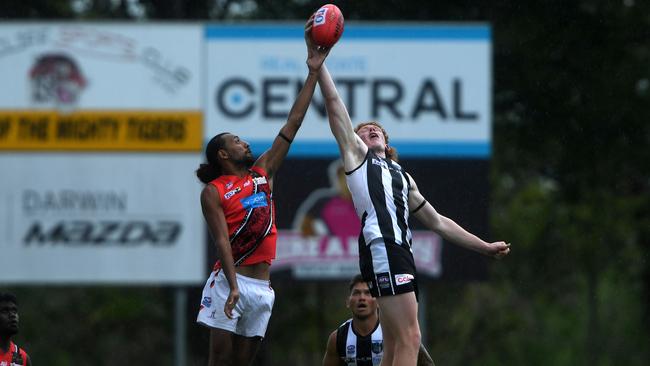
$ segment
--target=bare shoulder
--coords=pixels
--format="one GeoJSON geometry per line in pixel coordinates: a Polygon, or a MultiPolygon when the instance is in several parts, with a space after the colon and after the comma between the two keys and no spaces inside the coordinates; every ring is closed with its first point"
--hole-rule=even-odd
{"type": "Polygon", "coordinates": [[[218,189],[212,184],[206,184],[202,190],[201,195],[202,198],[207,198],[216,195],[218,195],[218,189]]]}
{"type": "Polygon", "coordinates": [[[411,174],[405,171],[404,172],[404,173],[407,177],[409,181],[411,184],[415,184],[415,181],[411,175],[411,174]]]}
{"type": "Polygon", "coordinates": [[[328,339],[328,349],[330,344],[333,344],[335,349],[337,338],[337,330],[333,330],[335,331],[332,331],[328,339]]]}
{"type": "Polygon", "coordinates": [[[337,330],[334,330],[330,335],[328,339],[325,355],[323,361],[323,366],[338,366],[342,364],[341,360],[338,356],[336,347],[337,341],[337,330]]]}
{"type": "Polygon", "coordinates": [[[208,206],[212,207],[215,206],[219,206],[221,203],[219,191],[216,186],[210,184],[206,184],[201,193],[201,203],[204,208],[208,206]]]}
{"type": "Polygon", "coordinates": [[[417,184],[416,183],[412,176],[407,172],[403,172],[405,173],[410,185],[410,189],[416,191],[418,190],[417,184]]]}

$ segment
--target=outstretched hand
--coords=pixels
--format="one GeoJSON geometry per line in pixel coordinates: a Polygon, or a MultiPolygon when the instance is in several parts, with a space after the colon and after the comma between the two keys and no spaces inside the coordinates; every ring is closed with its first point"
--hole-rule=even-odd
{"type": "Polygon", "coordinates": [[[511,245],[502,241],[497,242],[489,243],[488,242],[487,250],[485,254],[492,257],[499,259],[502,258],[507,255],[510,251],[510,247],[511,245]]]}
{"type": "Polygon", "coordinates": [[[331,49],[331,48],[316,45],[313,40],[311,34],[312,26],[313,28],[314,14],[308,20],[305,26],[305,41],[307,46],[308,54],[307,60],[306,62],[310,71],[315,72],[319,71],[325,59],[328,55],[331,49]]]}

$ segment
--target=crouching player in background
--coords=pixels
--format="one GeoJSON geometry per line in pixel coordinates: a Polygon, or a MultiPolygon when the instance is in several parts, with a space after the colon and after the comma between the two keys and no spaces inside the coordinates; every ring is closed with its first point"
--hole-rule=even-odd
{"type": "MultiPolygon", "coordinates": [[[[346,321],[329,335],[323,366],[346,366],[350,365],[363,366],[379,366],[383,355],[383,336],[379,318],[377,300],[371,296],[369,287],[360,274],[352,278],[349,287],[349,296],[346,303],[352,314],[352,318],[346,321]]],[[[435,366],[433,361],[423,345],[420,345],[417,366],[435,366]]]]}

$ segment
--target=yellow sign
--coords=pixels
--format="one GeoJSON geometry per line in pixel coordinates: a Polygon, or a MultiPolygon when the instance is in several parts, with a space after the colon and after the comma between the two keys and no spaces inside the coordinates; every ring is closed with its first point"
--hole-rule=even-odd
{"type": "Polygon", "coordinates": [[[77,111],[69,113],[54,111],[0,110],[0,150],[42,151],[46,150],[69,151],[200,151],[202,147],[202,113],[197,111],[77,111]]]}

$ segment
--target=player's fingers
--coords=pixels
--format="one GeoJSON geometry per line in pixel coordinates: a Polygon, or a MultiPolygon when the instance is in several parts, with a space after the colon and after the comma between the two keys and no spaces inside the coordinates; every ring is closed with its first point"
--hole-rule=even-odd
{"type": "Polygon", "coordinates": [[[235,304],[235,302],[233,298],[229,298],[226,303],[224,307],[224,311],[226,315],[229,319],[232,319],[232,312],[234,308],[235,304]]]}

